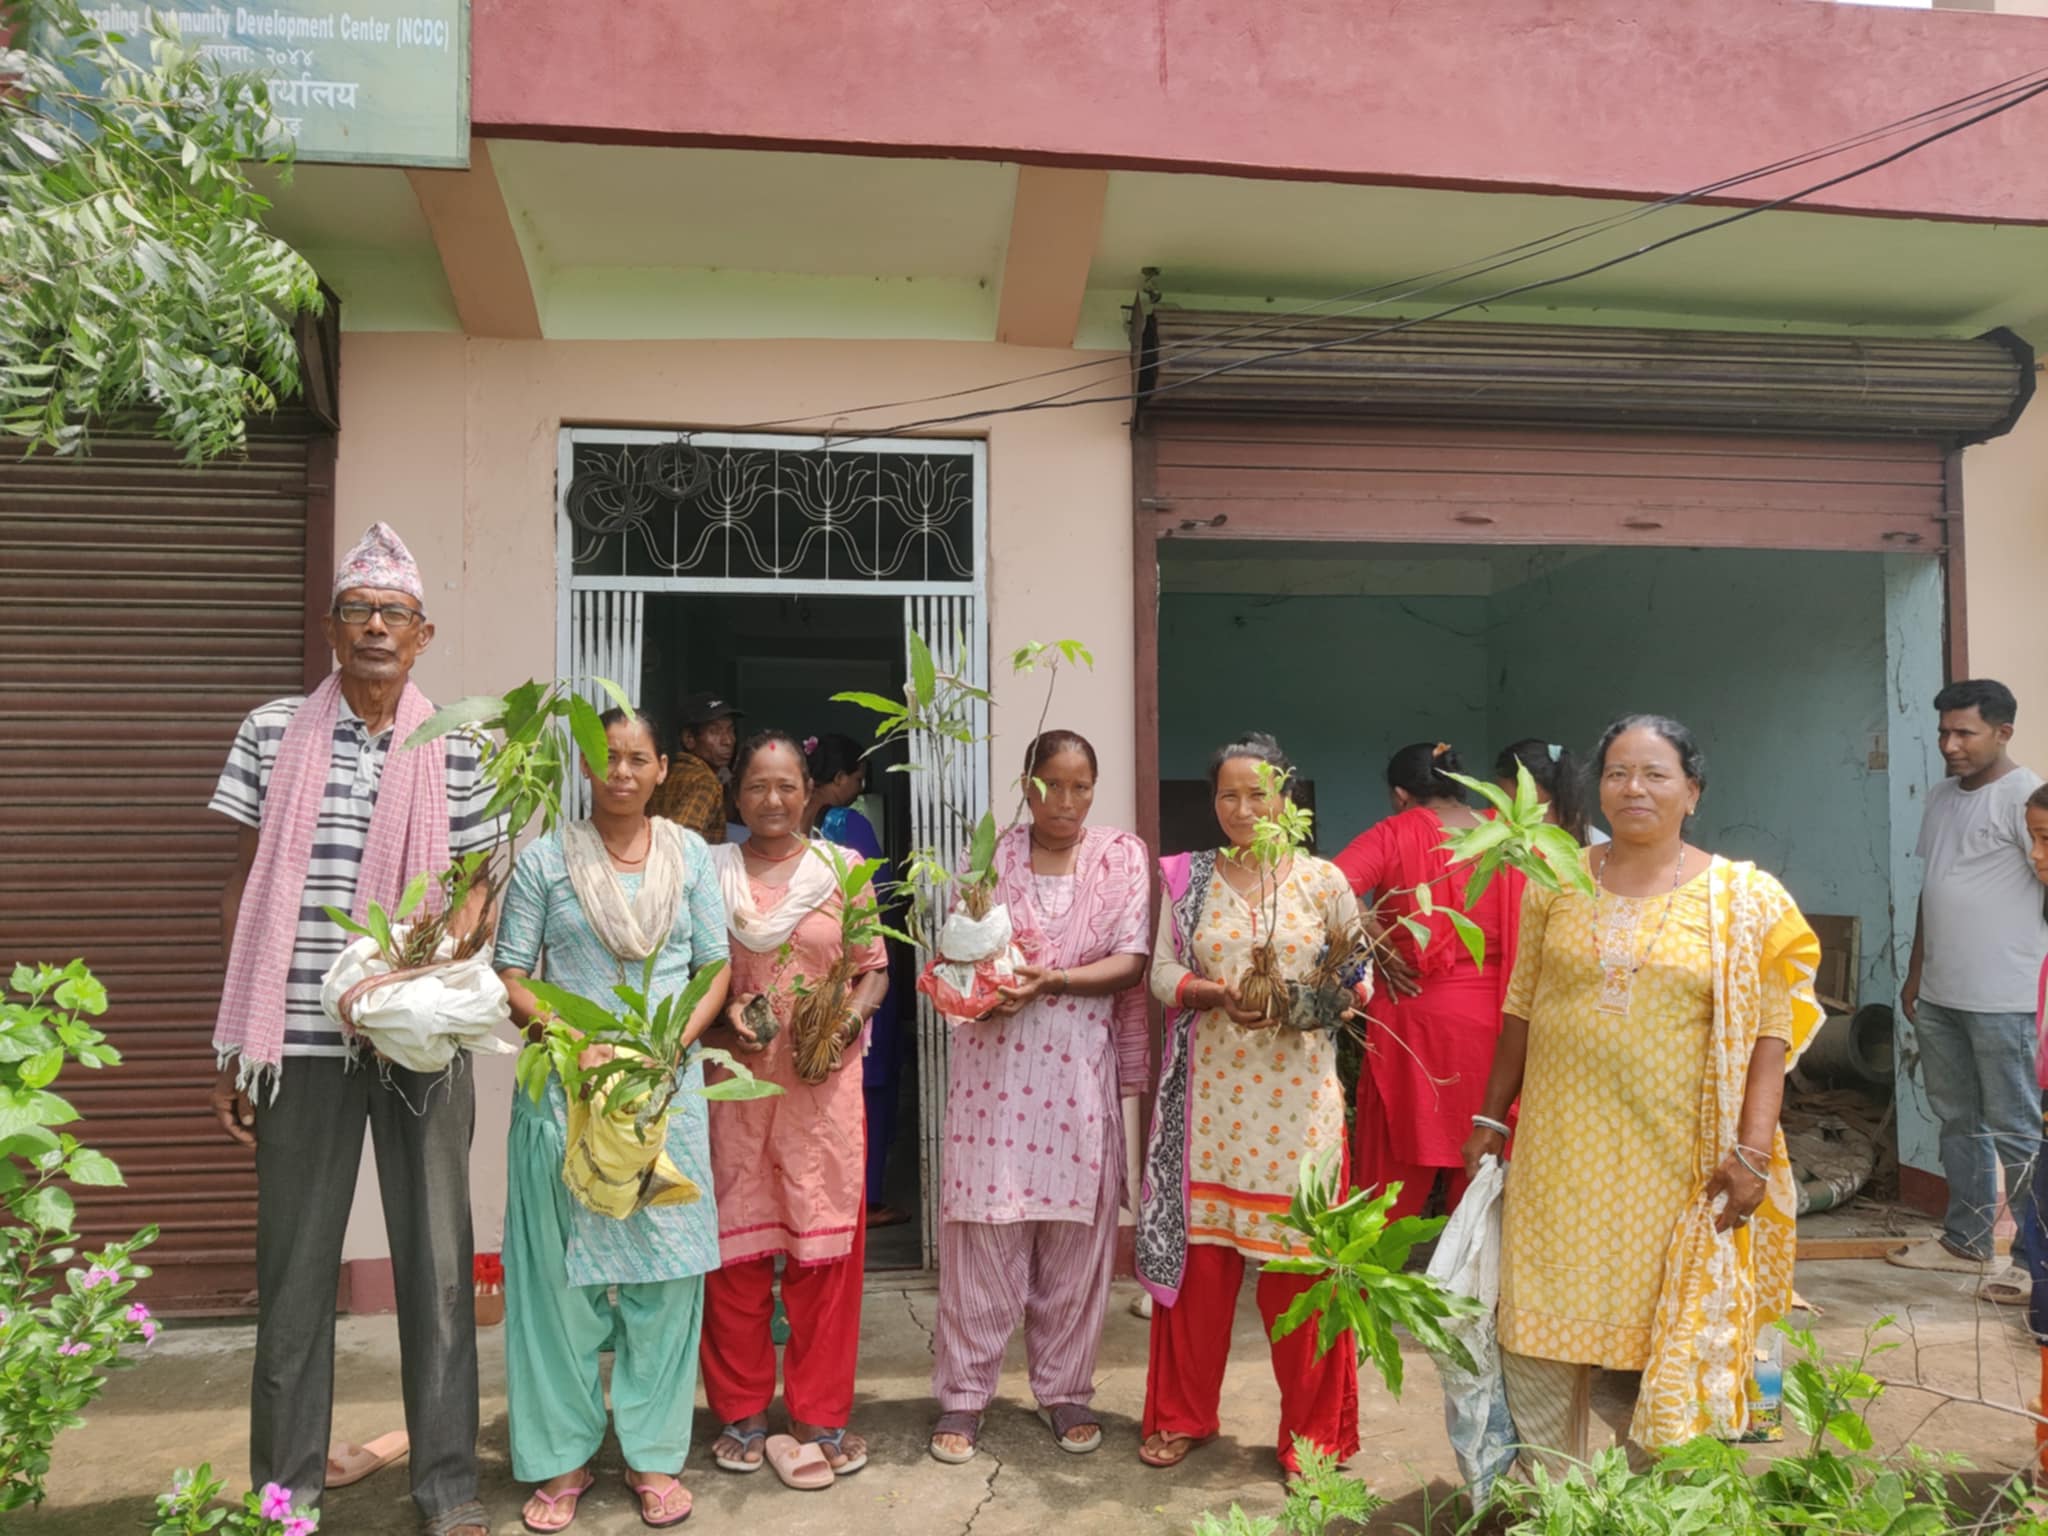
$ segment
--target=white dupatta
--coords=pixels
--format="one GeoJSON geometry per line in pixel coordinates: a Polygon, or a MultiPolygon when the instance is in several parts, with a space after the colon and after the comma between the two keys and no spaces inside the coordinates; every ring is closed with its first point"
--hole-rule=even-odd
{"type": "Polygon", "coordinates": [[[718,874],[732,937],[751,951],[769,954],[782,948],[805,917],[826,907],[839,893],[834,857],[849,869],[863,861],[857,852],[820,840],[811,840],[789,882],[787,897],[770,911],[763,912],[755,902],[745,862],[744,844],[713,845],[709,850],[718,874]]]}

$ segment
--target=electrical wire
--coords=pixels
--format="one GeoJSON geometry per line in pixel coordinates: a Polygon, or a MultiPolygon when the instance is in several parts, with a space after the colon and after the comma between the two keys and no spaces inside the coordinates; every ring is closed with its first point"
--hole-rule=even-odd
{"type": "Polygon", "coordinates": [[[1521,283],[1361,333],[1242,358],[1151,388],[1069,399],[1087,384],[1036,400],[906,422],[831,439],[839,446],[1028,412],[1120,403],[1136,403],[1248,367],[1260,366],[1334,348],[1353,346],[1410,328],[1601,273],[1692,238],[1774,211],[1895,163],[1931,145],[2013,109],[2048,92],[2048,79],[2011,93],[2007,99],[1909,143],[1877,159],[1783,195],[1562,274],[1521,283]]]}
{"type": "MultiPolygon", "coordinates": [[[[2002,111],[2038,94],[2048,68],[2038,68],[1843,139],[1598,219],[1577,224],[1433,271],[1351,290],[1292,310],[1257,317],[1170,344],[1155,355],[1198,353],[1244,337],[1283,330],[1298,319],[1313,317],[1328,306],[1368,300],[1322,318],[1346,318],[1368,310],[1421,297],[1457,281],[1466,281],[1560,250],[1652,216],[1714,196],[1745,183],[1776,175],[1861,147],[1923,123],[1939,120],[2000,96],[2013,97],[1995,110],[2002,111]]],[[[849,417],[970,397],[1074,373],[1125,365],[1124,356],[1112,355],[952,391],[751,423],[721,430],[740,432],[842,421],[849,417]]],[[[1096,385],[1087,381],[1043,399],[942,420],[971,420],[1015,410],[1048,408],[1096,385]]],[[[1765,212],[1876,167],[1871,165],[1747,212],[1765,212]]],[[[1605,268],[1597,266],[1547,281],[1567,281],[1605,268]]],[[[1073,404],[1104,403],[1133,395],[1092,397],[1073,404]]],[[[1659,248],[1660,242],[1643,248],[1637,255],[1659,248]]],[[[1499,294],[1478,302],[1499,302],[1499,294]]],[[[882,428],[861,437],[884,435],[882,428]]],[[[914,430],[920,424],[889,430],[914,430]]]]}

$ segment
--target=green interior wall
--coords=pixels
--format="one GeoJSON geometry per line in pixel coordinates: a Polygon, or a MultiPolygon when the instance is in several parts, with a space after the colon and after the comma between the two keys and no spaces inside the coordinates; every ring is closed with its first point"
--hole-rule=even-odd
{"type": "MultiPolygon", "coordinates": [[[[1531,734],[1587,751],[1613,716],[1638,711],[1671,714],[1694,729],[1707,752],[1711,777],[1694,836],[1705,846],[1773,869],[1807,909],[1862,918],[1862,998],[1889,1000],[1898,974],[1891,895],[1895,841],[1910,845],[1918,827],[1895,829],[1888,761],[1887,578],[1883,556],[1857,554],[1618,549],[1600,551],[1480,596],[1322,596],[1165,592],[1160,606],[1162,776],[1196,777],[1217,743],[1248,727],[1274,731],[1315,784],[1323,851],[1329,852],[1386,813],[1383,768],[1390,751],[1411,740],[1446,739],[1481,773],[1503,743],[1531,734]]],[[[1907,648],[1938,660],[1938,613],[1931,632],[1916,622],[1907,648]]],[[[1250,587],[1260,585],[1260,556],[1254,546],[1233,567],[1250,587]]]]}

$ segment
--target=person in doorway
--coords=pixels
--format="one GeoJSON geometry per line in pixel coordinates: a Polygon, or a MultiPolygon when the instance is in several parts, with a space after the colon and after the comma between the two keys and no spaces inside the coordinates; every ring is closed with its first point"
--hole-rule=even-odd
{"type": "Polygon", "coordinates": [[[983,1413],[995,1394],[1009,1337],[1023,1318],[1034,1398],[1063,1451],[1081,1455],[1099,1448],[1103,1431],[1089,1404],[1115,1257],[1125,1157],[1121,1098],[1142,1092],[1149,1062],[1144,980],[1149,943],[1150,874],[1145,846],[1128,832],[1087,825],[1099,771],[1094,747],[1074,732],[1053,730],[1032,740],[1023,765],[1029,821],[1004,832],[996,849],[997,897],[1011,913],[1030,963],[989,1018],[955,1025],[950,1053],[934,1378],[940,1411],[929,1446],[938,1461],[961,1464],[975,1455],[983,1413]]]}
{"type": "MultiPolygon", "coordinates": [[[[1150,972],[1151,990],[1169,1012],[1137,1232],[1137,1276],[1155,1298],[1140,1458],[1152,1467],[1176,1467],[1198,1443],[1215,1435],[1235,1308],[1246,1264],[1303,1251],[1302,1239],[1270,1219],[1295,1194],[1302,1163],[1323,1164],[1341,1181],[1347,1176],[1344,1107],[1330,1035],[1282,1028],[1244,1003],[1240,990],[1257,943],[1275,942],[1283,978],[1305,980],[1327,934],[1355,922],[1358,904],[1342,874],[1325,861],[1297,851],[1269,870],[1228,850],[1249,850],[1259,818],[1274,814],[1294,769],[1272,737],[1253,733],[1218,750],[1209,768],[1215,810],[1227,847],[1163,859],[1164,899],[1150,972]]],[[[1276,1449],[1283,1469],[1294,1471],[1297,1437],[1344,1461],[1359,1450],[1356,1359],[1349,1332],[1317,1358],[1317,1318],[1270,1346],[1282,1402],[1276,1449]]],[[[1267,1331],[1311,1283],[1307,1277],[1261,1272],[1256,1282],[1257,1305],[1267,1331]]]]}
{"type": "Polygon", "coordinates": [[[681,748],[670,761],[669,773],[650,802],[648,814],[671,820],[696,833],[710,846],[728,841],[728,791],[737,738],[737,723],[744,713],[716,693],[697,693],[684,698],[681,708],[681,748]]]}
{"type": "Polygon", "coordinates": [[[2013,761],[2008,751],[2017,709],[2012,691],[1994,680],[1954,682],[1937,694],[1938,742],[1948,777],[1929,791],[1918,848],[1925,870],[1908,973],[1901,990],[1901,1007],[1915,1031],[1928,1103],[1940,1125],[1940,1155],[1949,1191],[1942,1234],[1886,1255],[1896,1266],[1982,1275],[1982,1299],[2007,1304],[2026,1302],[2032,1284],[2025,1267],[1998,1269],[1993,1240],[2001,1165],[2011,1209],[2020,1212],[2040,1135],[2035,1018],[2038,974],[2048,950],[2048,928],[2032,869],[2024,804],[2043,779],[2013,761]]]}
{"type": "Polygon", "coordinates": [[[435,637],[419,570],[398,534],[380,521],[339,562],[324,630],[339,667],[309,695],[266,703],[243,720],[210,806],[242,827],[237,859],[222,899],[227,968],[214,1043],[221,1068],[209,1101],[225,1134],[256,1152],[259,1315],[251,1400],[251,1482],[278,1484],[317,1508],[324,1492],[332,1411],[336,1285],[367,1124],[375,1156],[394,1273],[413,1497],[431,1536],[487,1536],[488,1522],[477,1497],[478,1394],[469,1177],[475,1086],[465,1054],[437,1077],[370,1059],[321,1008],[321,982],[349,937],[323,910],[395,909],[406,884],[496,840],[475,739],[459,734],[410,750],[405,743],[433,711],[409,674],[435,637]]]}
{"type": "Polygon", "coordinates": [[[1601,1392],[1602,1416],[1626,1424],[1632,1459],[1706,1433],[1727,1439],[1744,1425],[1743,1371],[1759,1329],[1790,1305],[1795,1238],[1793,1184],[1778,1121],[1785,1076],[1822,1017],[1812,986],[1820,945],[1793,901],[1773,876],[1690,845],[1684,831],[1707,785],[1704,757],[1684,725],[1658,716],[1629,716],[1610,725],[1595,756],[1600,802],[1614,841],[1585,853],[1596,894],[1527,885],[1516,963],[1485,1102],[1464,1149],[1467,1172],[1506,1149],[1508,1107],[1521,1102],[1504,1210],[1499,1335],[1510,1408],[1528,1460],[1553,1468],[1588,1459],[1595,1371],[1621,1376],[1621,1393],[1601,1392]],[[1732,1341],[1710,1359],[1701,1341],[1732,1341]],[[1731,1278],[1722,1263],[1730,1254],[1743,1275],[1731,1278]]]}
{"type": "Polygon", "coordinates": [[[1463,769],[1449,744],[1423,742],[1404,747],[1388,761],[1386,776],[1394,814],[1356,838],[1334,861],[1355,894],[1380,893],[1377,920],[1413,987],[1386,986],[1367,1011],[1365,1050],[1358,1085],[1352,1176],[1358,1187],[1403,1186],[1389,1218],[1421,1214],[1440,1179],[1444,1183],[1445,1209],[1454,1209],[1467,1184],[1461,1147],[1483,1102],[1519,923],[1519,883],[1494,879],[1473,904],[1463,896],[1468,867],[1453,866],[1443,847],[1447,834],[1481,824],[1460,786],[1448,776],[1463,769]],[[1467,914],[1484,936],[1483,962],[1477,964],[1443,912],[1453,906],[1467,914]],[[1430,939],[1419,950],[1405,920],[1426,925],[1430,939]],[[1425,913],[1413,892],[1427,885],[1432,909],[1425,913]]]}
{"type": "MultiPolygon", "coordinates": [[[[871,1020],[862,1071],[866,1119],[865,1218],[868,1226],[893,1226],[908,1220],[905,1214],[886,1205],[886,1174],[901,1092],[902,1038],[897,990],[892,986],[871,1020]]],[[[866,759],[857,743],[843,734],[826,734],[803,743],[813,786],[805,824],[827,842],[853,850],[866,860],[886,857],[873,824],[854,804],[866,790],[866,759]]],[[[891,883],[886,864],[877,874],[877,884],[886,887],[891,883]]]]}
{"type": "MultiPolygon", "coordinates": [[[[713,1450],[717,1466],[731,1472],[756,1472],[766,1459],[786,1486],[816,1490],[863,1468],[869,1456],[864,1438],[848,1431],[858,1351],[865,1250],[863,1215],[864,1117],[859,1072],[845,1070],[887,989],[886,954],[878,937],[849,952],[857,979],[850,984],[834,1069],[815,1085],[799,1076],[790,1023],[797,997],[817,986],[849,950],[842,928],[843,905],[831,860],[858,861],[855,852],[815,842],[802,833],[813,786],[797,740],[773,730],[751,737],[734,760],[739,810],[750,838],[713,850],[731,930],[733,980],[721,1032],[757,1076],[784,1089],[780,1096],[711,1106],[712,1162],[719,1203],[721,1266],[709,1279],[702,1365],[709,1404],[724,1426],[713,1450]],[[775,1397],[777,1362],[771,1328],[777,1259],[784,1263],[780,1292],[790,1331],[781,1366],[790,1435],[768,1438],[767,1410],[775,1397]],[[778,1027],[765,1041],[748,1021],[748,1004],[767,997],[778,1027]]],[[[872,887],[857,899],[872,905],[872,887]]]]}
{"type": "Polygon", "coordinates": [[[1608,835],[1592,823],[1586,802],[1586,782],[1579,762],[1567,747],[1537,738],[1523,738],[1502,749],[1494,763],[1494,783],[1512,796],[1519,786],[1518,767],[1529,770],[1539,801],[1547,807],[1547,820],[1569,832],[1583,847],[1608,841],[1608,835]]]}
{"type": "MultiPolygon", "coordinates": [[[[568,1103],[560,1077],[550,1074],[542,1102],[515,1091],[508,1134],[508,1188],[504,1237],[506,1284],[505,1356],[513,1472],[520,1481],[538,1485],[521,1513],[528,1531],[559,1531],[573,1523],[608,1423],[599,1352],[613,1351],[610,1398],[630,1490],[648,1527],[677,1526],[691,1514],[692,1498],[678,1479],[689,1448],[706,1275],[719,1264],[718,1229],[710,1166],[707,1107],[689,1091],[703,1084],[701,1065],[683,1072],[664,1147],[679,1171],[702,1191],[695,1203],[648,1207],[620,1220],[583,1207],[562,1180],[568,1146],[568,1103]]],[[[539,838],[518,854],[494,945],[516,1021],[533,1036],[547,1012],[524,983],[544,961],[550,983],[605,1002],[622,978],[637,986],[653,956],[649,1006],[683,991],[695,972],[728,956],[724,908],[706,846],[697,835],[645,810],[667,769],[654,726],[644,714],[612,710],[602,717],[609,751],[606,777],[592,784],[592,815],[539,838]]],[[[683,1027],[684,1045],[698,1038],[724,1007],[730,975],[721,969],[683,1027]]]]}

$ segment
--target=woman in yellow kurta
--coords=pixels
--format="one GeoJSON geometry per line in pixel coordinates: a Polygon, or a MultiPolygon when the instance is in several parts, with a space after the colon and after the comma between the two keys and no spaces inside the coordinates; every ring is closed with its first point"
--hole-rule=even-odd
{"type": "MultiPolygon", "coordinates": [[[[1225,849],[1162,860],[1165,894],[1151,974],[1152,991],[1167,1008],[1166,1046],[1137,1223],[1138,1277],[1155,1299],[1141,1458],[1154,1467],[1176,1466],[1196,1443],[1215,1435],[1233,1318],[1245,1265],[1305,1250],[1303,1239],[1272,1221],[1291,1204],[1304,1161],[1342,1166],[1346,1145],[1343,1098],[1331,1036],[1279,1027],[1244,1006],[1239,993],[1254,946],[1273,936],[1282,978],[1304,980],[1318,961],[1330,931],[1353,924],[1358,907],[1345,877],[1325,861],[1297,852],[1270,871],[1225,849]]],[[[1277,1453],[1291,1471],[1297,1435],[1343,1460],[1358,1451],[1356,1363],[1350,1334],[1318,1360],[1312,1323],[1271,1346],[1282,1401],[1277,1453]]],[[[1276,810],[1262,767],[1285,783],[1292,769],[1272,738],[1255,734],[1218,752],[1209,772],[1219,825],[1235,851],[1249,848],[1257,821],[1276,810]]],[[[1263,1273],[1256,1282],[1258,1307],[1268,1330],[1312,1279],[1263,1273]]]]}
{"type": "Polygon", "coordinates": [[[1614,841],[1589,855],[1597,896],[1529,887],[1504,1025],[1482,1113],[1465,1148],[1468,1168],[1504,1148],[1506,1114],[1519,1095],[1520,1114],[1505,1204],[1499,1333],[1511,1412],[1527,1452],[1586,1458],[1593,1370],[1643,1374],[1628,1438],[1652,1450],[1702,1434],[1737,1435],[1747,1423],[1744,1385],[1758,1327],[1782,1313],[1791,1296],[1795,1194],[1777,1124],[1785,1074],[1821,1018],[1811,985],[1819,944],[1784,888],[1769,875],[1687,845],[1683,833],[1705,787],[1704,761],[1689,731],[1672,720],[1637,716],[1610,726],[1595,758],[1601,804],[1614,841]]]}

